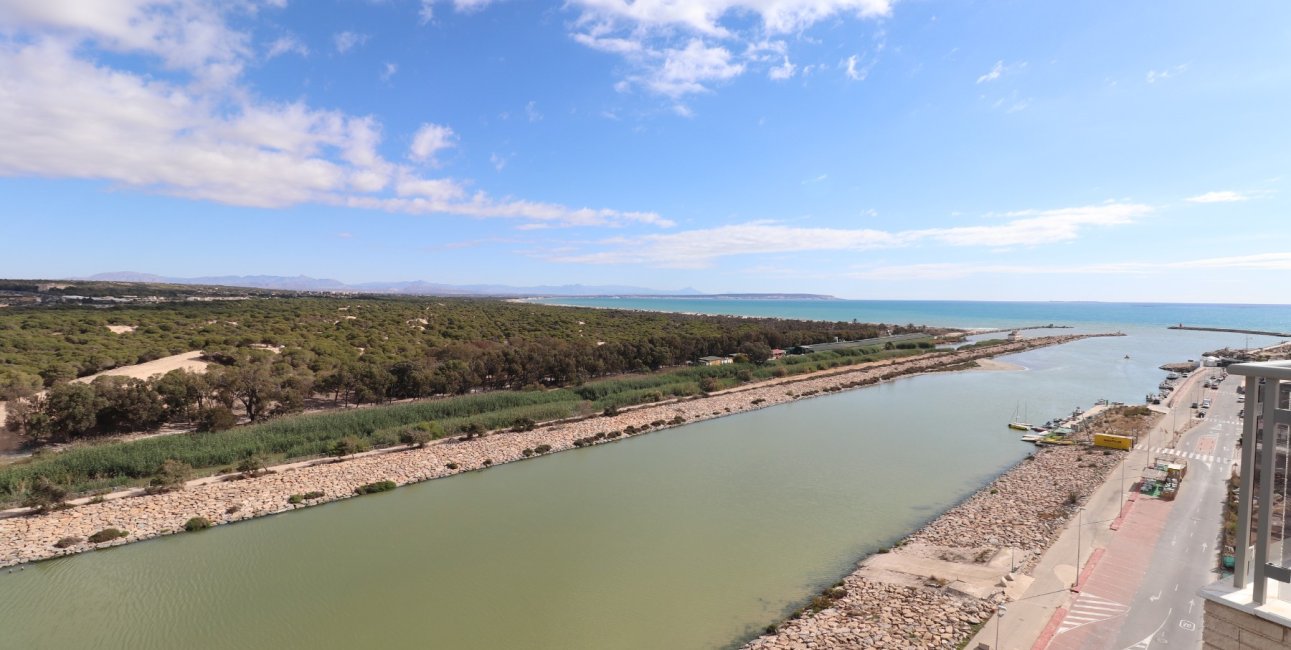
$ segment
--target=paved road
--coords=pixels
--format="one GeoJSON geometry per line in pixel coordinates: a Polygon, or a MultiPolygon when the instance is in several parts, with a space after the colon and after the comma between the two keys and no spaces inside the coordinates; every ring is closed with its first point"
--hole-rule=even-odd
{"type": "Polygon", "coordinates": [[[1196,591],[1220,578],[1215,570],[1226,481],[1231,475],[1241,431],[1241,422],[1237,415],[1244,405],[1238,403],[1236,389],[1242,382],[1242,377],[1231,376],[1216,390],[1200,390],[1200,397],[1212,399],[1212,406],[1202,423],[1183,436],[1175,448],[1189,457],[1189,472],[1167,518],[1154,555],[1138,592],[1129,604],[1131,612],[1113,648],[1167,647],[1173,649],[1201,649],[1202,603],[1196,591]]]}
{"type": "Polygon", "coordinates": [[[1222,505],[1240,431],[1236,390],[1241,378],[1231,377],[1216,390],[1203,390],[1199,381],[1180,402],[1186,413],[1191,402],[1209,398],[1213,403],[1208,416],[1170,445],[1171,436],[1164,432],[1135,452],[1126,466],[1135,473],[1151,459],[1168,455],[1188,459],[1189,471],[1174,502],[1140,498],[1131,508],[1120,531],[1114,535],[1082,591],[1069,603],[1067,615],[1049,647],[1054,650],[1201,649],[1201,601],[1195,592],[1220,577],[1214,571],[1222,505]]]}

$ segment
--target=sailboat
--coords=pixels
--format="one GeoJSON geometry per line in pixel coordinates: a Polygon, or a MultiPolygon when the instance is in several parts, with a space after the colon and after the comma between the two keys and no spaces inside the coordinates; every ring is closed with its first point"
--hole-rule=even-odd
{"type": "MultiPolygon", "coordinates": [[[[1031,425],[1018,419],[1017,410],[1015,406],[1015,411],[1011,420],[1007,426],[1011,429],[1023,431],[1031,431],[1031,425]]],[[[1025,413],[1024,411],[1023,419],[1025,419],[1025,413]]]]}

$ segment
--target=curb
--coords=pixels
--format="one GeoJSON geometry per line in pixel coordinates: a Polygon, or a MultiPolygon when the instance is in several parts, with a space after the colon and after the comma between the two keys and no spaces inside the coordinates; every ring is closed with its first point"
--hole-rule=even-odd
{"type": "Polygon", "coordinates": [[[1066,608],[1060,607],[1053,614],[1050,619],[1033,645],[1031,650],[1045,650],[1056,634],[1057,630],[1067,613],[1066,608]]]}
{"type": "Polygon", "coordinates": [[[1074,593],[1080,593],[1081,589],[1081,585],[1085,583],[1090,575],[1105,552],[1105,548],[1098,548],[1093,551],[1084,568],[1081,572],[1076,583],[1070,590],[1074,593]]]}

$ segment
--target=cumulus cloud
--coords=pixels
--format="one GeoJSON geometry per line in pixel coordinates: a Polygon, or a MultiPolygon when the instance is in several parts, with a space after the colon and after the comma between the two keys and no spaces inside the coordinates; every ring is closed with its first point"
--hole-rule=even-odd
{"type": "Polygon", "coordinates": [[[1187,202],[1200,203],[1210,203],[1237,202],[1246,201],[1250,197],[1234,191],[1214,191],[1187,198],[1187,202]]]}
{"type": "Polygon", "coordinates": [[[334,44],[337,52],[344,54],[356,47],[365,44],[370,37],[366,34],[347,31],[336,33],[333,37],[334,44]]]}
{"type": "Polygon", "coordinates": [[[457,137],[450,127],[428,123],[423,123],[414,134],[410,149],[409,156],[413,161],[434,163],[434,157],[437,152],[455,146],[457,137]]]}
{"type": "Polygon", "coordinates": [[[284,54],[293,53],[302,56],[308,56],[309,52],[308,47],[294,36],[290,35],[284,35],[271,42],[266,52],[265,56],[268,60],[284,54]]]}
{"type": "MultiPolygon", "coordinates": [[[[242,206],[281,207],[307,203],[341,205],[417,213],[496,217],[558,225],[671,224],[655,213],[579,208],[491,196],[455,179],[424,178],[411,167],[388,160],[380,153],[384,126],[374,118],[312,107],[304,102],[267,102],[242,83],[238,73],[256,50],[249,35],[230,30],[220,12],[193,0],[73,3],[45,1],[0,4],[0,154],[0,175],[105,180],[123,188],[242,206]],[[134,53],[139,72],[118,67],[103,51],[134,53]],[[178,74],[152,74],[158,65],[178,74]]],[[[414,135],[409,157],[423,162],[456,140],[448,126],[425,125],[414,135]]],[[[229,11],[245,11],[251,2],[214,4],[229,11]]]]}
{"type": "MultiPolygon", "coordinates": [[[[765,70],[770,78],[780,80],[791,78],[798,69],[789,60],[784,41],[767,38],[800,32],[822,21],[845,16],[859,18],[880,18],[891,14],[891,0],[694,0],[680,3],[673,0],[573,0],[567,5],[579,12],[572,35],[575,41],[593,49],[625,57],[633,70],[616,86],[620,91],[638,87],[672,98],[710,90],[715,83],[738,77],[750,69],[765,70]]],[[[866,69],[853,67],[852,73],[862,78],[866,69]]]]}
{"type": "Polygon", "coordinates": [[[853,251],[935,244],[958,247],[986,247],[991,248],[1044,245],[1076,239],[1086,228],[1126,224],[1152,212],[1152,207],[1143,204],[1107,203],[1098,205],[1050,210],[1029,210],[1005,213],[1003,222],[987,225],[889,231],[875,229],[807,228],[764,222],[755,222],[659,235],[610,239],[600,243],[609,250],[557,254],[551,257],[557,261],[600,264],[621,263],[645,264],[675,268],[706,268],[719,258],[739,255],[787,253],[818,251],[853,251]]]}

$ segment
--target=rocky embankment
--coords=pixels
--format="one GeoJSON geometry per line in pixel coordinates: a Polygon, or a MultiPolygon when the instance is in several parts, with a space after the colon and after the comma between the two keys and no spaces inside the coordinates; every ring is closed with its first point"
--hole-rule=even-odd
{"type": "Polygon", "coordinates": [[[548,453],[615,440],[657,429],[857,387],[905,375],[958,367],[977,359],[1071,341],[1084,336],[1057,336],[1024,340],[987,348],[946,354],[931,354],[764,382],[703,397],[635,408],[616,415],[548,425],[528,432],[499,432],[471,440],[444,439],[422,448],[375,452],[337,462],[325,461],[294,465],[257,478],[191,482],[186,489],[164,494],[103,500],[45,514],[0,518],[0,567],[182,532],[188,519],[202,516],[217,525],[351,497],[358,486],[387,480],[404,485],[531,457],[545,444],[548,453]],[[97,546],[86,541],[65,542],[62,549],[54,545],[68,538],[83,540],[108,527],[126,531],[127,536],[97,546]],[[323,495],[291,505],[288,498],[313,492],[323,495]]]}
{"type": "MultiPolygon", "coordinates": [[[[985,547],[1025,549],[1030,560],[1021,568],[1028,572],[1036,559],[1056,540],[1083,500],[1103,483],[1111,469],[1123,458],[1123,453],[1079,446],[1045,447],[915,533],[901,543],[977,551],[985,547]]],[[[918,586],[885,583],[863,575],[860,568],[843,581],[846,595],[824,608],[789,620],[772,632],[745,645],[743,650],[795,650],[837,648],[957,648],[973,634],[977,626],[988,620],[1005,597],[1001,594],[980,598],[957,592],[934,580],[918,586]]],[[[1078,441],[1088,441],[1088,432],[1075,436],[1078,441]]],[[[902,553],[900,545],[890,552],[902,553]]]]}

